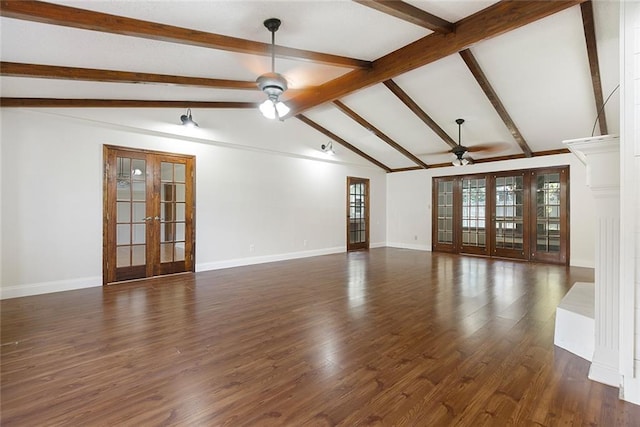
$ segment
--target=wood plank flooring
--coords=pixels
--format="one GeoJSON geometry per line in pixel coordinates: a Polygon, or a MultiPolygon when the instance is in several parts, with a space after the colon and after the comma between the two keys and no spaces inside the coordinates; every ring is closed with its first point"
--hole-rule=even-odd
{"type": "Polygon", "coordinates": [[[640,426],[640,407],[618,400],[617,389],[587,380],[589,362],[553,346],[555,306],[575,281],[593,281],[593,270],[388,248],[333,255],[192,274],[185,274],[105,287],[1,301],[1,426],[154,426],[177,425],[200,426],[560,426],[640,426]]]}

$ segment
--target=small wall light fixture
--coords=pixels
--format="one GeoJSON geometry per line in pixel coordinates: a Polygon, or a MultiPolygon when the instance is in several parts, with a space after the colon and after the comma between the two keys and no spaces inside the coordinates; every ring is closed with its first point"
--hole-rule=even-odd
{"type": "Polygon", "coordinates": [[[192,119],[192,116],[190,108],[188,108],[185,114],[180,117],[180,119],[182,123],[182,125],[189,127],[199,127],[197,123],[192,119]]]}
{"type": "Polygon", "coordinates": [[[322,144],[321,147],[322,151],[331,155],[335,155],[336,154],[334,149],[333,146],[333,141],[330,141],[326,144],[322,144]]]}

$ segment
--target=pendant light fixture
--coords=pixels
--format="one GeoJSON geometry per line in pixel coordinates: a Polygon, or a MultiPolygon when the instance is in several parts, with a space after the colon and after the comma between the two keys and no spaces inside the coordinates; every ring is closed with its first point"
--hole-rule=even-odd
{"type": "Polygon", "coordinates": [[[259,76],[256,82],[259,88],[267,95],[268,99],[259,106],[261,113],[268,119],[277,119],[281,120],[290,110],[288,106],[278,99],[287,89],[287,82],[284,76],[275,72],[275,33],[279,28],[281,24],[280,20],[276,18],[271,18],[264,21],[264,26],[270,31],[272,36],[271,43],[271,72],[259,76]]]}

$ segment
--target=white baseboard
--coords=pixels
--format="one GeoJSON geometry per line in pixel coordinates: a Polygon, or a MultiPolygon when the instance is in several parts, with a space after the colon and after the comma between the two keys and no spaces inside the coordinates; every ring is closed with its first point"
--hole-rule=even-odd
{"type": "Polygon", "coordinates": [[[272,262],[282,261],[324,255],[346,252],[346,246],[341,246],[339,247],[327,248],[321,249],[279,254],[245,258],[243,258],[196,264],[196,272],[206,271],[243,266],[272,262]]]}
{"type": "Polygon", "coordinates": [[[629,375],[625,375],[623,378],[622,385],[620,389],[620,398],[628,402],[638,405],[640,405],[640,366],[635,367],[635,374],[633,378],[629,375]]]}
{"type": "Polygon", "coordinates": [[[573,267],[594,268],[594,260],[575,259],[571,259],[570,262],[570,266],[573,267]]]}
{"type": "MultiPolygon", "coordinates": [[[[621,383],[621,376],[619,372],[614,368],[610,366],[595,361],[591,364],[588,376],[589,380],[595,381],[611,386],[618,388],[621,383]]],[[[594,360],[596,357],[594,354],[594,360]]]]}
{"type": "Polygon", "coordinates": [[[61,280],[22,285],[4,286],[0,288],[0,299],[6,299],[29,296],[43,294],[80,289],[92,287],[102,286],[102,276],[95,276],[93,277],[88,277],[65,280],[61,280]]]}
{"type": "Polygon", "coordinates": [[[431,247],[429,245],[413,244],[403,243],[391,242],[387,242],[386,246],[395,248],[408,249],[424,251],[431,251],[431,247]]]}
{"type": "MultiPolygon", "coordinates": [[[[96,276],[94,277],[88,277],[29,284],[0,287],[0,299],[6,299],[80,289],[93,287],[102,286],[102,276],[96,276]]],[[[226,260],[221,261],[196,264],[196,272],[243,266],[317,256],[346,252],[346,246],[335,247],[313,250],[245,258],[226,260]]],[[[370,248],[377,248],[389,246],[383,242],[381,243],[371,243],[370,248]]]]}

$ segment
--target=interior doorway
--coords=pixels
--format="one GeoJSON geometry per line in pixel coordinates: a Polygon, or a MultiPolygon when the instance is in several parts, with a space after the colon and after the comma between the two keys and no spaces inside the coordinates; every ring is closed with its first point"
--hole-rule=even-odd
{"type": "Polygon", "coordinates": [[[352,177],[347,177],[347,250],[350,251],[356,250],[369,249],[369,179],[352,177]]]}
{"type": "Polygon", "coordinates": [[[195,157],[191,156],[132,149],[104,145],[104,152],[103,269],[103,284],[194,270],[195,243],[194,208],[195,157]]]}

